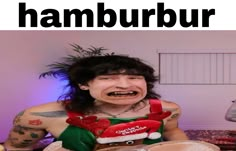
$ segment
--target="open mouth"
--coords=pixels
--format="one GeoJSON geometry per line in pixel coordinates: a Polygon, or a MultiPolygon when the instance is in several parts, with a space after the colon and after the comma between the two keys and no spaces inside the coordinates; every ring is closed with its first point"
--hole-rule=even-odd
{"type": "Polygon", "coordinates": [[[118,97],[129,96],[134,96],[138,94],[138,92],[136,91],[114,91],[116,92],[111,92],[106,95],[111,96],[118,97]]]}

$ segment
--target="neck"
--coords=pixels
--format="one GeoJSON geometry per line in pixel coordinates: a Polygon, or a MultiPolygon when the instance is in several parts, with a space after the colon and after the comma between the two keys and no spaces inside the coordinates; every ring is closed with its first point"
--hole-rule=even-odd
{"type": "Polygon", "coordinates": [[[129,105],[120,105],[114,104],[104,103],[97,106],[100,110],[108,111],[112,111],[116,112],[117,110],[117,112],[125,110],[129,108],[133,108],[131,107],[135,105],[130,104],[132,105],[128,104],[129,105]]]}
{"type": "Polygon", "coordinates": [[[99,109],[97,110],[99,114],[100,113],[101,113],[111,117],[116,118],[123,114],[131,111],[132,109],[133,111],[133,105],[129,106],[124,106],[127,108],[122,107],[124,108],[118,108],[120,109],[116,108],[117,109],[113,108],[110,108],[110,110],[107,110],[107,107],[105,110],[105,106],[103,109],[99,109]]]}
{"type": "Polygon", "coordinates": [[[126,105],[121,105],[105,103],[101,103],[97,104],[97,112],[100,113],[110,116],[115,118],[123,114],[134,110],[138,110],[144,107],[145,106],[145,102],[144,104],[139,102],[138,103],[126,105]]]}

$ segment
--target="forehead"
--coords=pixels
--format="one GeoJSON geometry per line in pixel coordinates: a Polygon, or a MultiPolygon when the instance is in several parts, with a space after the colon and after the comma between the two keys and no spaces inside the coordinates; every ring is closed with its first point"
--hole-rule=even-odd
{"type": "Polygon", "coordinates": [[[142,73],[136,69],[123,69],[111,70],[109,69],[105,71],[97,74],[98,76],[101,75],[142,75],[142,73]]]}

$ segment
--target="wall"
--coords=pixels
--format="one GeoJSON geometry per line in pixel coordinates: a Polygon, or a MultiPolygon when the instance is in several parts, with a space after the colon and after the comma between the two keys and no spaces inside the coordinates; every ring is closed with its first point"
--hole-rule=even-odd
{"type": "MultiPolygon", "coordinates": [[[[155,68],[158,69],[158,61],[157,52],[220,52],[224,51],[231,52],[236,52],[236,45],[235,40],[236,36],[236,32],[228,31],[0,31],[0,54],[1,60],[0,67],[1,71],[0,86],[1,93],[0,98],[1,102],[0,111],[0,119],[1,127],[0,142],[5,140],[12,124],[12,120],[16,114],[25,108],[35,105],[53,101],[55,101],[62,91],[63,82],[53,79],[38,79],[38,75],[42,72],[46,70],[45,66],[70,53],[70,43],[77,43],[84,47],[95,46],[102,46],[121,54],[129,54],[133,56],[142,58],[155,68]]],[[[160,85],[156,84],[156,91],[160,93],[163,99],[171,100],[178,103],[182,107],[183,113],[179,123],[181,128],[186,129],[234,129],[236,124],[224,120],[224,115],[227,108],[231,105],[230,101],[236,98],[235,93],[235,86],[223,85],[160,85]]]]}

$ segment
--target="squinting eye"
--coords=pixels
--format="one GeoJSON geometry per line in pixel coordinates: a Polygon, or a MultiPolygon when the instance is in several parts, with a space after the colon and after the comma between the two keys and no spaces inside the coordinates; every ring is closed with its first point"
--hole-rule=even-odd
{"type": "Polygon", "coordinates": [[[101,77],[97,79],[102,80],[106,80],[111,79],[106,77],[105,77],[101,77]]]}
{"type": "Polygon", "coordinates": [[[112,79],[112,77],[106,76],[101,76],[96,79],[103,80],[107,80],[112,79]]]}
{"type": "Polygon", "coordinates": [[[145,79],[141,76],[135,76],[133,77],[129,77],[129,79],[145,79]]]}

